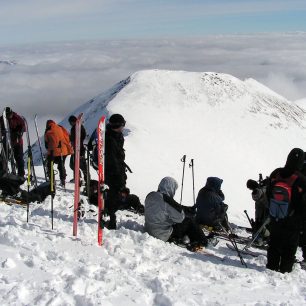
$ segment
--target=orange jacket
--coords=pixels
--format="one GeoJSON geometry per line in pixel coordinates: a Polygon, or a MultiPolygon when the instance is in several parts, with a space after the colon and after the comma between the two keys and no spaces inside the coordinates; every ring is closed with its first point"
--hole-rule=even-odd
{"type": "Polygon", "coordinates": [[[53,121],[48,119],[47,123],[45,135],[45,145],[49,155],[53,154],[54,157],[59,156],[64,156],[73,154],[73,149],[69,140],[69,135],[67,131],[62,127],[58,125],[53,121]]]}

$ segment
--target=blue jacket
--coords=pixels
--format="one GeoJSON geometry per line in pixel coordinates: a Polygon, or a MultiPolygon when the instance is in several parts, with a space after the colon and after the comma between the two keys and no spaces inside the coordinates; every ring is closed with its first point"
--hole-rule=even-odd
{"type": "Polygon", "coordinates": [[[214,226],[218,225],[218,222],[222,221],[225,215],[227,206],[223,203],[224,199],[224,196],[221,190],[221,187],[223,180],[219,178],[215,177],[208,177],[206,184],[199,192],[196,201],[196,219],[198,223],[203,224],[210,226],[214,226]]]}

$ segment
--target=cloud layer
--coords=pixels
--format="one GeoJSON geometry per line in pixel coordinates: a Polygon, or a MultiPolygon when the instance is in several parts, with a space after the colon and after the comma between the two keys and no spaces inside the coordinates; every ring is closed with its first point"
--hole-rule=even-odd
{"type": "Polygon", "coordinates": [[[100,41],[64,43],[51,43],[36,45],[27,45],[16,47],[0,47],[0,108],[9,105],[18,112],[30,118],[36,113],[44,117],[54,118],[58,120],[77,107],[94,96],[104,91],[117,82],[136,71],[146,69],[160,69],[198,71],[212,71],[228,73],[240,78],[253,78],[264,84],[290,100],[296,100],[306,97],[306,34],[301,32],[296,34],[286,34],[219,36],[212,36],[200,39],[184,40],[154,40],[100,41]],[[16,62],[16,65],[10,65],[4,61],[16,62]]]}

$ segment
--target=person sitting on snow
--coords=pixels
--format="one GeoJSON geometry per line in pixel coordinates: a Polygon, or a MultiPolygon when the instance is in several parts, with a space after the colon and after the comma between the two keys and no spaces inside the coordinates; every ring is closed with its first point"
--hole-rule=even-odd
{"type": "Polygon", "coordinates": [[[195,206],[196,210],[196,221],[200,224],[212,227],[219,230],[221,226],[220,227],[220,223],[224,228],[228,229],[228,224],[227,213],[228,205],[223,202],[225,198],[223,193],[221,187],[223,180],[217,177],[208,177],[206,184],[199,192],[197,197],[195,206]]]}
{"type": "Polygon", "coordinates": [[[118,209],[121,210],[132,210],[139,214],[143,215],[144,213],[144,207],[141,203],[139,199],[139,197],[134,194],[130,194],[130,189],[126,187],[125,187],[121,189],[119,193],[119,198],[118,209]]]}
{"type": "Polygon", "coordinates": [[[152,236],[166,242],[170,242],[181,243],[185,235],[187,235],[190,241],[190,250],[194,250],[198,247],[204,247],[208,245],[208,240],[198,224],[191,218],[186,217],[183,209],[184,207],[176,202],[173,198],[178,187],[176,180],[171,177],[166,177],[161,180],[157,191],[150,192],[145,199],[145,230],[152,236]]]}

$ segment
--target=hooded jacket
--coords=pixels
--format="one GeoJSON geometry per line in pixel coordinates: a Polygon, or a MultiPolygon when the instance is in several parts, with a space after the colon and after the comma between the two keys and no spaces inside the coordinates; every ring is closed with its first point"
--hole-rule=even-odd
{"type": "Polygon", "coordinates": [[[198,223],[213,226],[217,225],[220,220],[224,217],[226,211],[226,207],[224,203],[224,196],[221,190],[221,187],[223,180],[219,178],[215,177],[208,177],[206,184],[199,192],[196,201],[196,219],[198,223]]]}
{"type": "Polygon", "coordinates": [[[62,127],[58,125],[52,120],[48,120],[47,122],[45,134],[45,146],[48,151],[49,156],[53,154],[54,157],[61,156],[65,156],[69,155],[73,153],[73,149],[71,145],[69,140],[69,136],[67,136],[68,132],[62,127]]]}
{"type": "Polygon", "coordinates": [[[185,217],[183,210],[175,208],[175,206],[169,204],[169,198],[172,200],[178,187],[177,182],[173,178],[169,177],[164,177],[161,181],[158,187],[158,191],[149,193],[145,200],[145,230],[152,236],[161,240],[166,241],[170,238],[173,230],[173,225],[177,223],[181,223],[185,217]]]}

